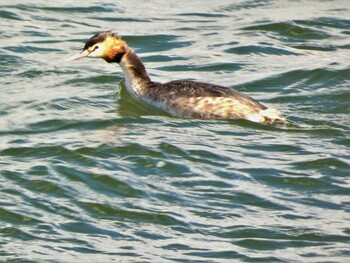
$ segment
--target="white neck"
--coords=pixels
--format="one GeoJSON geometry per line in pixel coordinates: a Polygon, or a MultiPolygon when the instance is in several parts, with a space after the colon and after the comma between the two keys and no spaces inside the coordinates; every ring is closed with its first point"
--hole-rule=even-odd
{"type": "Polygon", "coordinates": [[[133,77],[130,72],[128,67],[126,61],[122,59],[120,63],[119,64],[124,74],[125,81],[125,85],[129,93],[133,95],[138,97],[140,94],[139,95],[137,91],[138,89],[136,83],[134,85],[133,81],[133,77]]]}

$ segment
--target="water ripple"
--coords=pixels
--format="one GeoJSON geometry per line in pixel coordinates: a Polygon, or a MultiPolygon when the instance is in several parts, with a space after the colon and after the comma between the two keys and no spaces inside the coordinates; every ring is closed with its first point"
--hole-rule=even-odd
{"type": "Polygon", "coordinates": [[[340,0],[335,8],[334,2],[318,1],[314,3],[246,0],[235,3],[228,1],[216,3],[207,0],[198,2],[181,1],[177,3],[153,1],[141,3],[134,1],[115,3],[85,1],[84,5],[62,2],[29,1],[25,3],[0,4],[3,31],[0,35],[0,85],[0,253],[2,260],[17,262],[221,262],[244,261],[285,262],[324,261],[345,262],[350,255],[349,244],[349,124],[349,10],[346,0],[340,0]],[[242,120],[199,120],[172,118],[165,113],[138,102],[127,94],[120,69],[102,61],[80,60],[74,63],[62,62],[66,57],[82,48],[86,39],[99,30],[116,30],[142,58],[151,77],[158,82],[182,78],[193,79],[229,86],[250,95],[265,104],[280,109],[287,117],[289,123],[273,126],[253,123],[242,120]]]}

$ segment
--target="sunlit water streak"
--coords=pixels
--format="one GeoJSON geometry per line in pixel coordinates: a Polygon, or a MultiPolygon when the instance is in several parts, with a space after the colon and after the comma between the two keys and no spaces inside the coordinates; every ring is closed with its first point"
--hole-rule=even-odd
{"type": "Polygon", "coordinates": [[[95,1],[53,3],[45,1],[6,1],[0,4],[1,31],[0,36],[0,188],[0,256],[5,261],[48,262],[111,262],[230,262],[234,260],[276,262],[346,262],[350,254],[349,235],[349,186],[350,64],[349,60],[350,8],[348,1],[223,1],[216,3],[209,1],[166,3],[162,1],[128,1],[119,3],[95,1]],[[98,31],[107,29],[118,31],[143,59],[152,78],[161,81],[182,78],[194,79],[233,87],[283,112],[289,120],[288,125],[270,126],[241,121],[212,120],[208,121],[171,118],[163,113],[134,101],[126,93],[120,68],[100,61],[62,62],[65,58],[81,49],[86,39],[98,31]]]}

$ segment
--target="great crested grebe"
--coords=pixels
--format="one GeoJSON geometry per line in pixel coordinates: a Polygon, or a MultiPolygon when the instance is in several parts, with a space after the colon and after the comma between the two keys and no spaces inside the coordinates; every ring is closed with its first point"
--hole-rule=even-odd
{"type": "Polygon", "coordinates": [[[141,60],[132,49],[128,47],[127,43],[118,36],[110,31],[98,33],[89,39],[81,52],[66,59],[66,61],[79,59],[84,57],[91,58],[101,58],[110,63],[118,63],[123,71],[125,76],[125,85],[129,93],[135,97],[155,107],[165,111],[174,116],[188,118],[213,119],[246,119],[254,122],[271,123],[284,120],[284,118],[277,110],[266,107],[250,97],[230,88],[217,85],[186,80],[176,80],[164,83],[153,82],[148,75],[144,65],[141,60]]]}

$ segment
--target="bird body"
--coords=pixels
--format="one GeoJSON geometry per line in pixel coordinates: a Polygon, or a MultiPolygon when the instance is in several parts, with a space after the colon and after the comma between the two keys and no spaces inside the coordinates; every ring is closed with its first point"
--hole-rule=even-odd
{"type": "Polygon", "coordinates": [[[144,65],[141,60],[133,50],[118,36],[108,31],[98,33],[87,41],[82,52],[67,59],[72,60],[85,57],[96,58],[101,58],[110,63],[114,62],[119,64],[125,76],[125,85],[129,93],[133,96],[157,108],[164,110],[173,116],[187,118],[214,119],[245,119],[256,122],[268,123],[272,123],[279,120],[284,120],[284,117],[276,110],[265,106],[248,96],[228,87],[206,83],[187,80],[176,80],[165,83],[153,82],[148,75],[144,65]]]}

